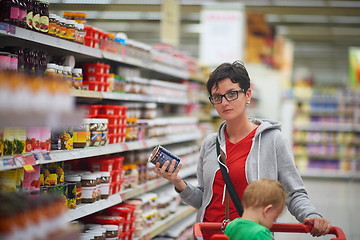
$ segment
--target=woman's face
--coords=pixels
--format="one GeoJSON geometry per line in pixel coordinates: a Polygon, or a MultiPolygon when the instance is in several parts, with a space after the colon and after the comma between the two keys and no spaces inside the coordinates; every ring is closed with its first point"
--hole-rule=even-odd
{"type": "MultiPolygon", "coordinates": [[[[237,100],[232,101],[228,101],[222,96],[222,102],[218,104],[213,104],[216,110],[219,115],[223,120],[230,121],[238,118],[245,115],[246,111],[246,103],[250,101],[251,93],[250,88],[245,94],[239,91],[237,100]]],[[[212,89],[212,96],[223,95],[232,91],[240,90],[241,89],[237,83],[234,83],[228,78],[225,79],[218,82],[218,89],[214,86],[212,89]]]]}

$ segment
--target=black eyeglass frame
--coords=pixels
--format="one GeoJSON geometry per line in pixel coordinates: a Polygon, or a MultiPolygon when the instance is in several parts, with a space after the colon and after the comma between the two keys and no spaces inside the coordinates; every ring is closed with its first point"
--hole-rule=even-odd
{"type": "Polygon", "coordinates": [[[222,102],[223,98],[224,98],[229,102],[234,101],[238,99],[239,93],[245,93],[246,91],[245,89],[241,89],[239,90],[230,91],[224,94],[220,95],[220,94],[215,96],[220,97],[221,97],[221,99],[219,103],[214,103],[213,100],[213,96],[209,96],[209,101],[214,105],[223,103],[222,102]],[[235,91],[237,94],[236,98],[235,98],[231,100],[230,100],[225,96],[230,93],[234,93],[235,91]]]}

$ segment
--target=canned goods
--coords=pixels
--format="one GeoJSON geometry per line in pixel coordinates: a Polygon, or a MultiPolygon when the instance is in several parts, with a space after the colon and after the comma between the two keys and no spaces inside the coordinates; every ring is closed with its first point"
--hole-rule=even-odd
{"type": "MultiPolygon", "coordinates": [[[[160,167],[162,167],[165,162],[168,161],[176,160],[175,169],[174,167],[173,173],[178,166],[180,162],[180,158],[166,149],[160,145],[158,145],[152,152],[150,156],[149,157],[148,161],[154,164],[154,165],[158,162],[160,163],[160,167]]],[[[169,165],[166,170],[167,172],[169,169],[170,165],[169,165]]]]}

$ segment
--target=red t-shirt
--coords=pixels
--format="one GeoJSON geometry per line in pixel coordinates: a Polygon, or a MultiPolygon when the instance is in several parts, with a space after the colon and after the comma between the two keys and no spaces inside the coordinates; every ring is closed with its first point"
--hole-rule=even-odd
{"type": "MultiPolygon", "coordinates": [[[[252,143],[252,140],[255,134],[256,130],[255,129],[244,138],[238,142],[234,144],[229,142],[228,138],[226,134],[226,152],[227,157],[226,161],[229,169],[229,175],[235,188],[241,199],[244,191],[248,184],[246,177],[245,170],[245,165],[248,154],[249,154],[252,143]]],[[[224,184],[225,184],[220,168],[216,173],[213,185],[213,195],[212,199],[205,212],[204,218],[204,222],[222,222],[225,217],[225,202],[222,204],[224,184]]],[[[230,198],[230,220],[240,217],[235,208],[230,198]]]]}

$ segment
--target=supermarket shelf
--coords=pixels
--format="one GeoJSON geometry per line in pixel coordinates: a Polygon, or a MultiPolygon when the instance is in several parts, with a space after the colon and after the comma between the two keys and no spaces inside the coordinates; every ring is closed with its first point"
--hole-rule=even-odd
{"type": "Polygon", "coordinates": [[[64,50],[96,58],[102,58],[101,50],[90,47],[69,41],[53,37],[49,35],[36,32],[18,27],[12,26],[5,23],[0,23],[0,34],[2,35],[14,37],[14,38],[33,42],[33,43],[40,44],[50,47],[64,50]]]}
{"type": "Polygon", "coordinates": [[[300,171],[301,176],[304,178],[322,178],[326,179],[353,180],[360,180],[360,172],[356,172],[352,171],[347,172],[339,170],[307,170],[305,171],[300,171]]]}
{"type": "MultiPolygon", "coordinates": [[[[18,40],[22,40],[29,41],[33,43],[59,50],[64,50],[85,56],[93,58],[101,59],[105,59],[121,63],[139,67],[157,72],[171,76],[173,76],[184,79],[189,79],[189,74],[186,69],[178,69],[162,64],[135,58],[129,56],[117,54],[90,47],[70,41],[57,38],[50,35],[45,34],[36,32],[18,27],[14,26],[4,23],[0,23],[0,35],[5,36],[10,36],[18,40]]],[[[13,39],[9,39],[9,41],[13,41],[13,39]]]]}
{"type": "MultiPolygon", "coordinates": [[[[117,153],[125,151],[137,150],[141,149],[154,147],[157,145],[162,145],[187,141],[196,140],[200,137],[200,132],[195,133],[188,133],[162,137],[140,141],[128,142],[107,145],[98,147],[91,147],[83,149],[76,149],[65,151],[51,151],[50,153],[51,161],[62,161],[82,158],[103,155],[117,153]]],[[[40,164],[46,163],[50,162],[45,160],[40,162],[40,164]]]]}
{"type": "Polygon", "coordinates": [[[106,92],[89,91],[83,90],[78,90],[72,89],[71,92],[72,96],[80,98],[88,98],[101,99],[114,100],[127,101],[146,102],[167,103],[172,104],[185,105],[189,103],[188,99],[168,97],[156,96],[137,94],[128,93],[106,92]]]}
{"type": "Polygon", "coordinates": [[[190,206],[179,206],[175,213],[172,214],[166,218],[162,220],[156,222],[153,226],[148,229],[144,230],[144,233],[138,238],[136,239],[143,240],[149,240],[161,233],[184,218],[195,212],[194,208],[190,206]]]}
{"type": "MultiPolygon", "coordinates": [[[[125,200],[132,198],[141,194],[155,189],[165,185],[169,183],[168,181],[162,178],[157,178],[147,182],[146,184],[139,185],[134,188],[128,189],[125,190],[120,192],[121,199],[124,201],[125,200]]],[[[194,166],[187,166],[189,167],[182,168],[180,172],[179,171],[179,176],[182,178],[186,178],[195,174],[196,172],[196,167],[194,166]]]]}
{"type": "Polygon", "coordinates": [[[183,70],[177,69],[167,66],[164,65],[159,63],[153,63],[147,67],[148,69],[156,71],[160,73],[164,73],[169,75],[174,76],[185,79],[187,79],[189,78],[189,74],[188,73],[185,69],[183,70]]]}
{"type": "Polygon", "coordinates": [[[296,130],[315,131],[332,131],[343,132],[360,131],[360,125],[358,124],[344,123],[339,123],[333,122],[335,123],[323,122],[310,122],[312,123],[306,122],[295,122],[294,127],[296,130]]]}
{"type": "Polygon", "coordinates": [[[110,52],[104,51],[102,51],[102,57],[109,60],[120,62],[135,66],[143,68],[148,68],[147,66],[148,62],[141,60],[143,59],[138,59],[128,56],[110,52]]]}
{"type": "MultiPolygon", "coordinates": [[[[165,185],[170,183],[168,181],[162,178],[158,178],[148,181],[147,183],[139,185],[134,188],[123,190],[119,194],[110,195],[108,199],[104,199],[88,204],[80,204],[77,208],[67,211],[67,220],[72,221],[83,217],[91,214],[105,209],[120,203],[126,200],[147,192],[157,188],[165,185]]],[[[194,174],[197,168],[193,166],[189,166],[181,170],[181,177],[185,178],[190,176],[194,174]]]]}
{"type": "Polygon", "coordinates": [[[18,127],[41,126],[47,126],[52,128],[67,127],[76,125],[84,119],[85,113],[79,110],[80,109],[76,109],[68,112],[59,113],[26,111],[21,112],[9,111],[4,111],[0,112],[0,127],[18,127]]]}
{"type": "Polygon", "coordinates": [[[121,203],[122,200],[119,194],[109,195],[108,199],[104,199],[88,204],[81,204],[74,209],[68,211],[66,215],[67,219],[69,222],[83,217],[94,213],[99,211],[110,207],[119,203],[121,203]]]}
{"type": "MultiPolygon", "coordinates": [[[[154,147],[158,145],[163,145],[182,142],[190,141],[199,139],[201,136],[200,132],[191,133],[179,134],[168,136],[149,139],[141,141],[127,142],[115,144],[111,144],[103,146],[97,147],[90,147],[82,149],[65,150],[51,151],[47,153],[27,153],[22,156],[34,156],[37,160],[31,165],[49,163],[53,162],[64,161],[83,158],[103,155],[117,153],[125,151],[144,149],[154,147]]],[[[12,169],[21,168],[22,164],[13,157],[15,156],[4,156],[0,158],[0,171],[8,170],[12,169]]]]}
{"type": "Polygon", "coordinates": [[[71,89],[70,92],[72,96],[80,98],[89,98],[102,99],[103,97],[103,96],[102,92],[95,91],[81,90],[71,89]]]}

